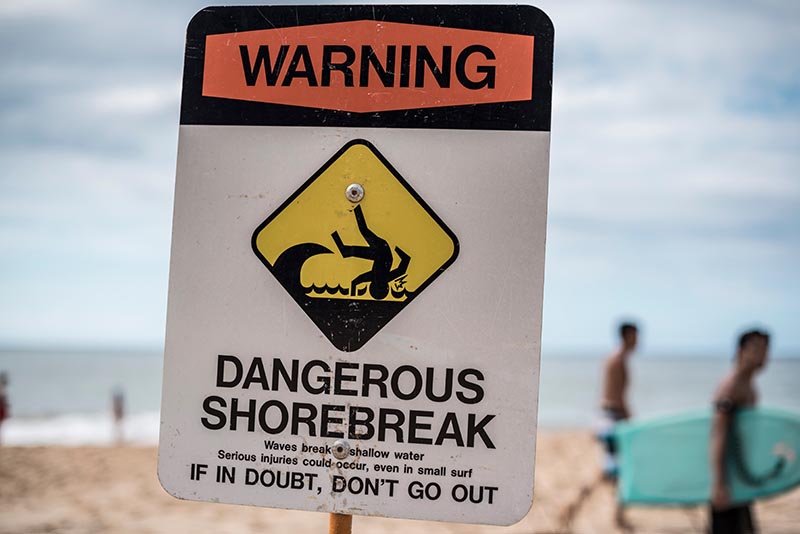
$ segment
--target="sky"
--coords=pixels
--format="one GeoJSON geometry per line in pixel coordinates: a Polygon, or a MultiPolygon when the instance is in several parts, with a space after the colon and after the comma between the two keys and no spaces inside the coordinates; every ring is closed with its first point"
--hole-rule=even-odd
{"type": "MultiPolygon", "coordinates": [[[[645,353],[729,356],[737,332],[752,325],[764,325],[773,333],[773,355],[800,356],[800,60],[800,2],[680,1],[533,2],[552,18],[556,30],[550,187],[543,334],[543,350],[591,354],[609,350],[618,320],[632,318],[641,324],[645,353]]],[[[159,347],[163,344],[184,35],[187,22],[205,3],[185,2],[71,0],[3,0],[0,4],[0,194],[0,346],[159,347]]]]}

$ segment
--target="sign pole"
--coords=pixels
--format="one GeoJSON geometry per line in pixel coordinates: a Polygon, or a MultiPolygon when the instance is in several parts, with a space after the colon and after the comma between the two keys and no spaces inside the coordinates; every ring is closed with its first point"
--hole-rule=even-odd
{"type": "Polygon", "coordinates": [[[332,513],[329,516],[329,534],[351,534],[352,530],[352,516],[344,514],[332,513]]]}

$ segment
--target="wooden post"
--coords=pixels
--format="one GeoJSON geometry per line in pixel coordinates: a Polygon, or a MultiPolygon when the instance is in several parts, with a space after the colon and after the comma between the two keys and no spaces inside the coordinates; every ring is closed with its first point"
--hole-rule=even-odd
{"type": "Polygon", "coordinates": [[[329,520],[329,534],[351,534],[352,530],[352,516],[343,514],[334,513],[330,513],[329,520]]]}

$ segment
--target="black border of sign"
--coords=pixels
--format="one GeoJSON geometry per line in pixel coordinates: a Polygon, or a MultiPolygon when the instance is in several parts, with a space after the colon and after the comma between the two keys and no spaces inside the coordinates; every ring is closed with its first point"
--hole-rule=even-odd
{"type": "Polygon", "coordinates": [[[258,234],[279,215],[320,176],[351,147],[357,145],[362,145],[370,150],[426,212],[452,240],[454,247],[453,253],[425,282],[420,285],[408,299],[402,302],[403,306],[372,334],[360,343],[348,344],[346,349],[338,346],[307,311],[306,307],[298,302],[303,310],[335,347],[344,352],[353,352],[359,350],[365,344],[398,314],[404,310],[411,302],[451,265],[456,261],[460,251],[460,245],[456,235],[421,197],[371,142],[364,139],[354,139],[348,142],[333,155],[312,177],[307,180],[284,202],[269,215],[254,231],[251,238],[251,246],[254,253],[276,279],[281,280],[269,262],[258,249],[256,242],[258,234]]]}
{"type": "Polygon", "coordinates": [[[311,6],[258,6],[206,7],[193,17],[187,28],[180,124],[345,127],[550,131],[551,121],[554,29],[551,21],[543,11],[532,6],[516,5],[343,5],[330,4],[311,6]],[[361,113],[201,96],[206,35],[352,21],[375,20],[535,36],[532,99],[525,101],[481,104],[361,113]]]}

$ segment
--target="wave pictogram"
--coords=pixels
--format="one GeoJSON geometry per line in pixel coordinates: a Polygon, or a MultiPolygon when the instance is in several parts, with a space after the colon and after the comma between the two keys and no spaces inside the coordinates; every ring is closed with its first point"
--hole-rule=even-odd
{"type": "Polygon", "coordinates": [[[407,298],[413,295],[413,292],[404,289],[399,291],[397,291],[393,289],[391,289],[391,295],[396,299],[400,299],[407,298]]]}
{"type": "Polygon", "coordinates": [[[327,285],[319,286],[313,284],[310,286],[302,286],[306,290],[306,294],[309,295],[312,293],[319,295],[327,294],[331,295],[335,295],[340,294],[345,296],[349,295],[349,289],[340,285],[333,287],[327,285]]]}
{"type": "Polygon", "coordinates": [[[305,289],[300,280],[300,275],[303,265],[310,257],[321,254],[332,254],[332,251],[321,245],[314,243],[301,243],[286,250],[278,257],[273,266],[273,273],[280,282],[293,296],[298,297],[305,294],[305,289]]]}
{"type": "MultiPolygon", "coordinates": [[[[350,295],[350,289],[338,285],[333,287],[326,284],[320,286],[313,284],[309,286],[302,285],[302,287],[306,296],[312,297],[318,295],[342,296],[359,297],[365,295],[368,291],[367,287],[359,288],[356,295],[350,295]]],[[[400,290],[390,289],[392,299],[403,300],[413,295],[413,292],[404,289],[400,290]]]]}
{"type": "MultiPolygon", "coordinates": [[[[313,284],[306,286],[300,282],[302,267],[309,258],[321,254],[332,254],[332,251],[321,245],[314,243],[303,243],[289,248],[280,255],[273,266],[275,275],[288,291],[297,297],[303,296],[313,298],[318,298],[326,296],[335,297],[343,296],[353,298],[361,297],[368,293],[368,284],[357,288],[355,294],[351,294],[350,288],[339,285],[331,286],[326,283],[322,285],[313,284]]],[[[394,300],[405,300],[413,296],[414,292],[406,289],[398,289],[390,286],[389,293],[394,300]]]]}

